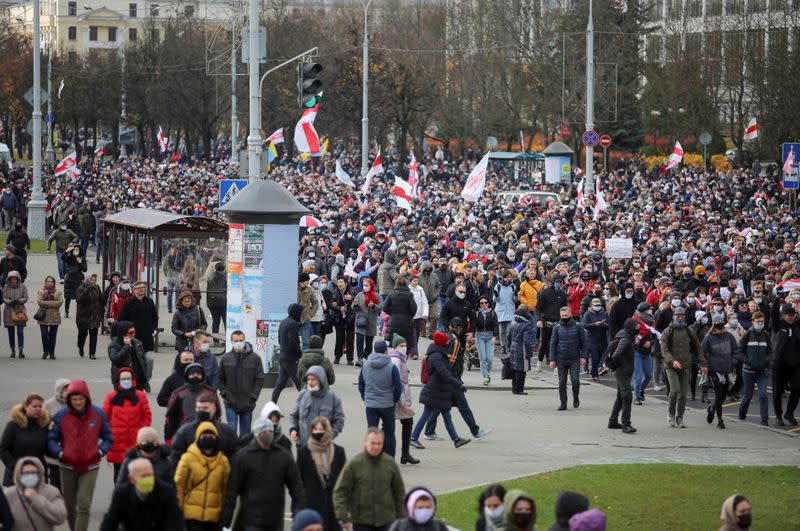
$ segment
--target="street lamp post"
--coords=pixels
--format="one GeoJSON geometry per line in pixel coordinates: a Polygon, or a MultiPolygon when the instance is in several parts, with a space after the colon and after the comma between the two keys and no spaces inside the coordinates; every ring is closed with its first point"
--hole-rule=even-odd
{"type": "Polygon", "coordinates": [[[361,170],[362,176],[366,176],[369,168],[369,159],[368,147],[369,143],[368,92],[369,45],[368,26],[368,13],[372,0],[362,1],[364,8],[364,33],[362,63],[362,127],[361,150],[361,170]]]}
{"type": "MultiPolygon", "coordinates": [[[[593,45],[593,29],[592,0],[589,0],[589,10],[586,34],[586,120],[585,126],[587,131],[594,129],[593,118],[593,96],[594,74],[593,45]]],[[[586,155],[585,182],[584,194],[587,196],[595,190],[594,182],[593,161],[593,147],[586,146],[585,151],[586,155]]]]}
{"type": "Polygon", "coordinates": [[[33,109],[32,116],[33,138],[33,184],[31,198],[28,203],[28,232],[31,238],[41,240],[45,239],[45,209],[46,203],[42,191],[42,132],[41,123],[42,119],[41,104],[41,48],[40,0],[32,0],[33,20],[33,109]]]}
{"type": "MultiPolygon", "coordinates": [[[[124,42],[121,47],[121,72],[122,76],[121,95],[120,131],[122,131],[123,127],[127,128],[125,124],[127,120],[126,103],[126,86],[125,81],[126,61],[124,42]]],[[[125,160],[128,156],[126,144],[123,140],[120,144],[120,159],[125,160]]]]}
{"type": "MultiPolygon", "coordinates": [[[[47,109],[48,117],[52,117],[52,39],[48,39],[48,59],[47,82],[47,90],[48,94],[47,109]]],[[[47,161],[51,163],[55,162],[55,154],[53,146],[53,124],[51,118],[47,123],[47,145],[45,152],[47,161]]]]}
{"type": "Polygon", "coordinates": [[[236,48],[235,44],[237,36],[235,22],[231,30],[231,153],[230,162],[233,164],[238,164],[238,124],[237,109],[236,86],[237,67],[236,60],[236,48]]]}
{"type": "Polygon", "coordinates": [[[261,147],[261,139],[260,135],[261,123],[261,113],[259,83],[259,33],[258,0],[249,0],[249,93],[249,134],[247,138],[248,154],[248,174],[250,183],[260,178],[261,147]]]}

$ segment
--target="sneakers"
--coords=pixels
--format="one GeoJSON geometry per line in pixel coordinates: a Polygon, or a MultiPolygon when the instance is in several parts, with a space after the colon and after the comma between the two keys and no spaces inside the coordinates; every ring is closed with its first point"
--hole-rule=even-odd
{"type": "Polygon", "coordinates": [[[683,422],[683,418],[681,417],[676,417],[675,421],[678,428],[686,428],[686,426],[683,422]]]}
{"type": "Polygon", "coordinates": [[[599,384],[600,380],[599,376],[592,376],[592,381],[599,384]]]}
{"type": "Polygon", "coordinates": [[[458,438],[454,443],[455,448],[459,448],[467,444],[472,440],[470,439],[458,438]]]}
{"type": "Polygon", "coordinates": [[[433,435],[429,435],[425,434],[423,436],[426,440],[435,441],[444,441],[445,439],[437,434],[434,433],[433,435]]]}
{"type": "Polygon", "coordinates": [[[618,422],[619,421],[613,420],[615,421],[609,421],[608,425],[607,426],[608,429],[623,429],[623,425],[618,422]]]}
{"type": "Polygon", "coordinates": [[[479,429],[478,433],[474,435],[475,440],[480,440],[486,437],[490,434],[492,433],[493,429],[486,429],[480,428],[482,429],[479,429]]]}
{"type": "Polygon", "coordinates": [[[713,422],[715,415],[715,411],[712,405],[707,408],[707,423],[711,424],[713,422]]]}
{"type": "Polygon", "coordinates": [[[600,377],[608,373],[609,371],[609,369],[607,367],[603,366],[598,373],[600,377]]]}
{"type": "Polygon", "coordinates": [[[488,386],[490,382],[490,378],[487,376],[488,377],[484,378],[483,383],[484,386],[488,386]]]}
{"type": "Polygon", "coordinates": [[[643,401],[641,399],[637,398],[634,400],[634,404],[637,405],[642,405],[643,403],[643,401]]]}
{"type": "MultiPolygon", "coordinates": [[[[797,426],[799,424],[798,423],[793,414],[786,414],[785,416],[784,414],[784,419],[789,425],[793,426],[797,426]]],[[[20,357],[22,357],[21,350],[20,352],[20,357]]]]}
{"type": "Polygon", "coordinates": [[[677,427],[676,419],[675,417],[670,415],[670,416],[667,417],[667,422],[669,426],[674,428],[677,427]]]}
{"type": "Polygon", "coordinates": [[[415,448],[416,449],[422,450],[426,448],[419,442],[419,441],[411,439],[409,445],[410,443],[410,446],[415,448]]]}
{"type": "Polygon", "coordinates": [[[538,361],[535,369],[537,373],[538,372],[543,372],[543,368],[542,361],[538,361]]]}
{"type": "Polygon", "coordinates": [[[654,391],[659,392],[663,390],[665,388],[661,385],[654,385],[654,391]]]}
{"type": "Polygon", "coordinates": [[[631,426],[626,426],[622,428],[622,433],[628,434],[632,434],[637,432],[637,430],[631,426]]]}

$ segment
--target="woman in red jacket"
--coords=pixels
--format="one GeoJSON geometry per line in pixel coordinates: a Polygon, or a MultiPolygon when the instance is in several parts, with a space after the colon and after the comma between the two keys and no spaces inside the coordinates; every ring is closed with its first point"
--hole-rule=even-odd
{"type": "Polygon", "coordinates": [[[132,369],[128,367],[121,367],[115,375],[115,389],[106,396],[103,406],[103,410],[111,427],[113,438],[113,444],[107,456],[108,463],[113,463],[114,469],[114,482],[116,483],[126,452],[137,445],[137,434],[140,428],[151,426],[152,414],[146,394],[142,390],[137,390],[132,369]]]}

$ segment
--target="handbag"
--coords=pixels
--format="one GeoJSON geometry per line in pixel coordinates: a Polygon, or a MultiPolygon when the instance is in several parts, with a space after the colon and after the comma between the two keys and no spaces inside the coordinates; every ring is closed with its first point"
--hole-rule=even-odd
{"type": "Polygon", "coordinates": [[[355,322],[355,327],[358,328],[363,329],[367,328],[367,327],[369,323],[369,319],[367,315],[365,314],[360,314],[356,317],[355,322]]]}
{"type": "Polygon", "coordinates": [[[35,313],[33,317],[36,321],[43,321],[46,317],[46,309],[44,308],[39,308],[35,313]]]}
{"type": "Polygon", "coordinates": [[[12,322],[17,325],[21,325],[27,323],[28,319],[28,316],[24,305],[16,305],[11,307],[10,317],[12,322]]]}
{"type": "Polygon", "coordinates": [[[501,357],[501,380],[507,380],[512,379],[512,370],[510,364],[510,355],[505,357],[501,357]]]}

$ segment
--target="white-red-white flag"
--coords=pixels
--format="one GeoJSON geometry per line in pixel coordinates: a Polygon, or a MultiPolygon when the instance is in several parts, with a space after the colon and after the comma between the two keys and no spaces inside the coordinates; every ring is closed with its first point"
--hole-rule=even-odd
{"type": "Polygon", "coordinates": [[[462,191],[461,195],[464,200],[474,202],[478,200],[481,196],[486,184],[486,177],[490,152],[487,152],[478,164],[474,167],[467,180],[462,191]]]}
{"type": "Polygon", "coordinates": [[[162,128],[159,126],[157,137],[158,142],[162,153],[166,152],[168,149],[168,141],[163,132],[162,128]]]}
{"type": "Polygon", "coordinates": [[[758,136],[758,127],[756,118],[754,116],[749,122],[745,130],[744,140],[755,140],[758,136]]]}
{"type": "Polygon", "coordinates": [[[419,171],[419,165],[416,160],[415,155],[412,150],[411,156],[411,160],[408,169],[409,170],[408,177],[408,183],[412,186],[411,195],[413,197],[418,197],[419,171]]]}
{"type": "Polygon", "coordinates": [[[577,205],[579,209],[586,210],[586,205],[584,195],[584,180],[583,177],[578,184],[577,193],[577,205]]]}
{"type": "Polygon", "coordinates": [[[673,168],[682,162],[683,157],[684,153],[683,149],[679,142],[676,141],[675,146],[671,155],[670,155],[666,169],[668,170],[673,168]]]}
{"type": "Polygon", "coordinates": [[[319,136],[314,126],[314,122],[319,109],[319,103],[313,107],[305,110],[302,115],[295,128],[294,137],[295,144],[301,153],[307,153],[312,156],[318,156],[321,152],[321,145],[319,136]]]}
{"type": "Polygon", "coordinates": [[[284,143],[284,133],[282,128],[279,128],[269,136],[266,140],[267,143],[278,144],[284,143]]]}
{"type": "Polygon", "coordinates": [[[783,166],[783,172],[790,175],[795,171],[793,166],[794,166],[795,159],[794,148],[792,147],[789,152],[785,162],[783,166]]]}
{"type": "Polygon", "coordinates": [[[106,155],[107,154],[105,148],[101,145],[96,148],[94,152],[95,157],[101,157],[106,155]]]}
{"type": "Polygon", "coordinates": [[[412,209],[411,204],[411,197],[412,187],[410,183],[395,175],[395,197],[398,207],[404,209],[410,213],[412,209]]]}
{"type": "Polygon", "coordinates": [[[77,167],[76,154],[74,151],[68,155],[54,168],[54,175],[58,176],[64,174],[69,175],[72,180],[75,180],[80,173],[80,169],[77,167]]]}
{"type": "Polygon", "coordinates": [[[605,210],[607,210],[608,206],[603,193],[600,188],[600,180],[598,175],[595,175],[595,195],[596,199],[595,201],[594,218],[595,220],[599,219],[600,213],[605,210]]]}
{"type": "Polygon", "coordinates": [[[372,183],[374,177],[381,174],[385,172],[382,162],[381,154],[379,149],[378,153],[371,167],[366,176],[365,181],[362,187],[361,191],[364,195],[368,193],[372,183]]]}

